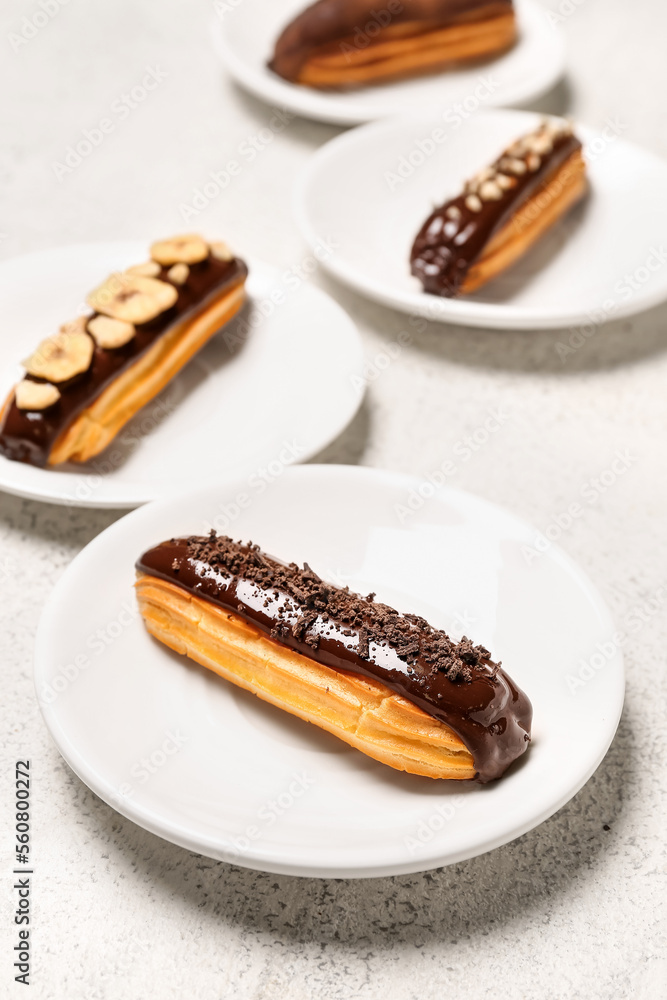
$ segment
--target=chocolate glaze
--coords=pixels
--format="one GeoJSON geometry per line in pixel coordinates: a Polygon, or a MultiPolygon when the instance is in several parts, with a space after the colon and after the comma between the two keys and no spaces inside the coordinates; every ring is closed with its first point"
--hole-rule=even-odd
{"type": "Polygon", "coordinates": [[[527,749],[533,709],[528,699],[482,646],[475,646],[465,637],[458,643],[417,616],[400,614],[385,605],[325,583],[307,566],[286,565],[260,551],[256,546],[240,544],[212,532],[210,536],[171,539],[143,553],[136,565],[138,572],[164,579],[221,608],[234,612],[280,643],[336,670],[360,674],[378,680],[451,728],[471,752],[479,781],[486,782],[501,776],[509,765],[527,749]]]}
{"type": "Polygon", "coordinates": [[[53,444],[70,423],[99,396],[110,383],[140,358],[160,336],[168,332],[173,325],[204,310],[223,292],[242,282],[247,274],[246,264],[238,258],[223,262],[211,254],[207,259],[189,266],[189,276],[184,284],[176,285],[166,276],[170,266],[162,267],[157,279],[174,284],[178,291],[178,298],[173,306],[149,322],[135,325],[136,334],[126,345],[112,350],[95,347],[91,364],[87,371],[66,382],[57,384],[62,397],[53,406],[41,411],[22,411],[13,400],[0,421],[0,452],[10,459],[42,467],[46,465],[53,444]]]}
{"type": "MultiPolygon", "coordinates": [[[[475,212],[466,206],[467,191],[441,205],[426,220],[415,239],[410,255],[411,273],[421,281],[425,291],[445,297],[453,297],[458,293],[472,264],[480,257],[490,239],[508,222],[521,205],[547,185],[554,175],[573,154],[581,149],[581,142],[568,130],[556,138],[551,152],[540,158],[540,168],[514,177],[515,186],[505,191],[500,199],[483,201],[481,211],[475,212]],[[447,210],[453,207],[459,212],[458,219],[447,218],[447,210]]],[[[503,173],[500,163],[508,153],[504,153],[491,167],[498,172],[503,173]]]]}
{"type": "MultiPolygon", "coordinates": [[[[346,41],[354,45],[356,29],[363,31],[368,21],[377,21],[378,11],[385,12],[392,25],[414,22],[419,33],[438,29],[461,20],[499,16],[513,9],[513,0],[404,0],[397,11],[383,3],[372,4],[365,0],[318,0],[296,17],[283,31],[276,42],[273,56],[268,65],[275,73],[290,81],[297,81],[301,70],[311,56],[331,46],[339,45],[346,41]]],[[[383,29],[369,41],[369,47],[383,39],[383,29]]]]}

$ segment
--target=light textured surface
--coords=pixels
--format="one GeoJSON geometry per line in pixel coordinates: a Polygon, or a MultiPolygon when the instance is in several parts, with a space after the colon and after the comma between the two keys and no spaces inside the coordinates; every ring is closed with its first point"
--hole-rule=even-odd
{"type": "MultiPolygon", "coordinates": [[[[0,497],[0,567],[3,662],[3,817],[9,821],[10,767],[18,756],[33,759],[35,875],[33,997],[49,998],[313,998],[560,998],[660,1000],[667,995],[665,924],[665,697],[667,489],[665,462],[667,307],[599,330],[563,360],[556,349],[572,331],[516,334],[433,327],[413,335],[396,360],[370,382],[360,415],[322,459],[382,466],[427,476],[495,410],[503,414],[500,429],[458,466],[452,483],[495,500],[544,530],[576,500],[582,511],[557,540],[591,575],[632,637],[625,647],[628,675],[626,708],[617,738],[597,774],[570,804],[544,825],[504,849],[443,871],[374,881],[306,881],[253,873],[190,855],[132,826],[88,791],[61,760],[40,719],[31,683],[31,653],[41,607],[73,555],[116,517],[0,497]],[[600,493],[590,482],[611,468],[617,452],[627,454],[626,471],[600,493]]],[[[290,188],[296,168],[336,129],[295,119],[249,162],[248,146],[272,118],[272,112],[229,84],[209,47],[207,4],[172,0],[90,4],[72,0],[14,52],[10,38],[40,7],[15,1],[2,6],[1,254],[5,257],[70,241],[151,237],[183,228],[179,206],[232,158],[244,168],[188,227],[224,233],[232,245],[288,269],[306,254],[290,217],[290,188]],[[78,167],[58,181],[52,166],[88,130],[112,114],[115,128],[78,167]],[[141,81],[150,66],[167,76],[123,121],[111,105],[141,81]]],[[[570,78],[541,104],[545,109],[570,112],[600,130],[608,117],[621,122],[624,136],[667,156],[665,42],[667,7],[650,0],[548,0],[547,9],[563,11],[570,52],[570,78]]],[[[368,303],[315,275],[349,310],[363,329],[369,361],[377,361],[406,326],[406,319],[368,303]]],[[[4,907],[1,996],[22,995],[11,981],[11,906],[4,907]]],[[[9,832],[4,833],[4,899],[10,899],[9,832]]],[[[563,740],[577,738],[563,719],[563,740]]]]}

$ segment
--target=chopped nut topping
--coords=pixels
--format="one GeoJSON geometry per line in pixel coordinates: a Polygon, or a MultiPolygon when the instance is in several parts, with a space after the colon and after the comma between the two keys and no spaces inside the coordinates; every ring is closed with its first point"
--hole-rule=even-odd
{"type": "Polygon", "coordinates": [[[211,253],[216,259],[227,262],[234,259],[234,254],[226,243],[222,241],[218,241],[210,244],[211,253]]]}
{"type": "Polygon", "coordinates": [[[167,273],[167,277],[176,284],[183,284],[187,281],[190,271],[188,265],[183,263],[177,263],[171,267],[167,273]]]}
{"type": "Polygon", "coordinates": [[[553,149],[553,140],[548,134],[544,133],[536,136],[530,137],[527,142],[528,148],[531,152],[540,155],[544,155],[550,153],[553,149]]]}
{"type": "Polygon", "coordinates": [[[520,176],[526,173],[527,167],[525,162],[523,159],[513,158],[506,161],[507,165],[504,169],[506,169],[511,173],[520,176]]]}
{"type": "Polygon", "coordinates": [[[496,182],[495,180],[487,180],[481,185],[479,193],[483,201],[490,201],[499,200],[503,197],[503,192],[500,186],[496,182]]]}
{"type": "Polygon", "coordinates": [[[134,325],[125,321],[102,315],[96,315],[88,324],[88,331],[93,337],[98,347],[108,350],[112,350],[125,345],[135,336],[136,331],[134,325]]]}

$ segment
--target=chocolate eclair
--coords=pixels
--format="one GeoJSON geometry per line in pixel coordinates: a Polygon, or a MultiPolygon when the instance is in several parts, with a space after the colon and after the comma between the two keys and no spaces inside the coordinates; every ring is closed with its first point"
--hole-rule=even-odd
{"type": "Polygon", "coordinates": [[[515,43],[517,35],[516,21],[512,0],[389,0],[383,4],[369,4],[367,0],[318,0],[296,17],[283,31],[277,41],[268,67],[288,81],[316,88],[356,87],[418,75],[501,54],[515,43]]]}
{"type": "Polygon", "coordinates": [[[126,423],[142,407],[153,398],[222,325],[240,309],[245,299],[246,266],[223,242],[209,244],[195,234],[158,241],[151,246],[151,259],[110,277],[87,297],[91,312],[63,325],[57,333],[46,339],[24,363],[26,374],[10,393],[0,413],[0,453],[10,459],[46,468],[65,462],[85,462],[103,450],[126,423]]]}
{"type": "Polygon", "coordinates": [[[483,169],[466,183],[462,193],[444,203],[431,214],[421,228],[413,244],[410,257],[411,271],[421,282],[426,292],[446,297],[473,292],[509,267],[586,194],[587,182],[581,143],[567,121],[547,118],[536,130],[518,139],[490,166],[483,169]]]}
{"type": "Polygon", "coordinates": [[[417,615],[400,613],[374,600],[324,582],[308,565],[284,564],[250,543],[242,544],[213,532],[207,537],[174,538],[146,551],[136,563],[138,605],[149,632],[164,644],[271,703],[326,730],[375,759],[397,769],[434,778],[477,779],[483,783],[499,777],[529,747],[532,712],[530,701],[483,647],[464,637],[458,643],[417,615]]]}

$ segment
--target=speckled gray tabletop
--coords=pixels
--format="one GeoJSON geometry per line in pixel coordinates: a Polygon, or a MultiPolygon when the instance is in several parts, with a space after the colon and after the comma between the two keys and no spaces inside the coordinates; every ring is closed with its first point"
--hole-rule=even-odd
{"type": "MultiPolygon", "coordinates": [[[[64,764],[41,720],[32,688],[32,647],[41,608],[72,557],[119,513],[75,510],[0,496],[0,569],[3,665],[2,797],[8,849],[13,762],[20,756],[33,760],[35,859],[32,995],[45,1000],[168,998],[453,998],[660,1000],[667,995],[665,919],[665,613],[659,598],[667,581],[667,478],[664,471],[667,412],[667,307],[598,329],[564,358],[558,348],[573,331],[506,333],[434,326],[415,335],[397,362],[370,381],[364,406],[351,425],[318,460],[365,464],[425,475],[497,406],[510,415],[500,431],[459,468],[455,484],[498,502],[543,530],[624,452],[628,470],[599,492],[557,541],[587,571],[633,636],[626,648],[627,704],[614,745],[595,776],[557,816],[505,848],[468,862],[421,875],[359,881],[303,880],[257,873],[206,860],[163,842],[126,821],[89,791],[64,764]]],[[[281,267],[289,267],[306,252],[289,213],[294,172],[336,128],[295,119],[268,144],[256,139],[272,112],[231,85],[210,49],[208,4],[173,0],[85,4],[80,0],[11,1],[2,10],[1,256],[84,240],[148,237],[183,229],[180,206],[246,142],[259,142],[259,152],[224,195],[210,201],[195,224],[281,267]],[[52,164],[151,70],[162,79],[77,168],[58,176],[52,164]]],[[[541,109],[571,113],[601,131],[607,118],[621,124],[624,136],[667,156],[666,6],[657,0],[544,0],[561,21],[570,47],[568,79],[539,104],[541,109]]],[[[339,298],[359,324],[371,363],[404,327],[404,318],[369,303],[316,274],[313,279],[339,298]]],[[[24,995],[12,981],[11,857],[5,853],[1,996],[24,995]]],[[[577,740],[563,718],[563,742],[577,740]]]]}

